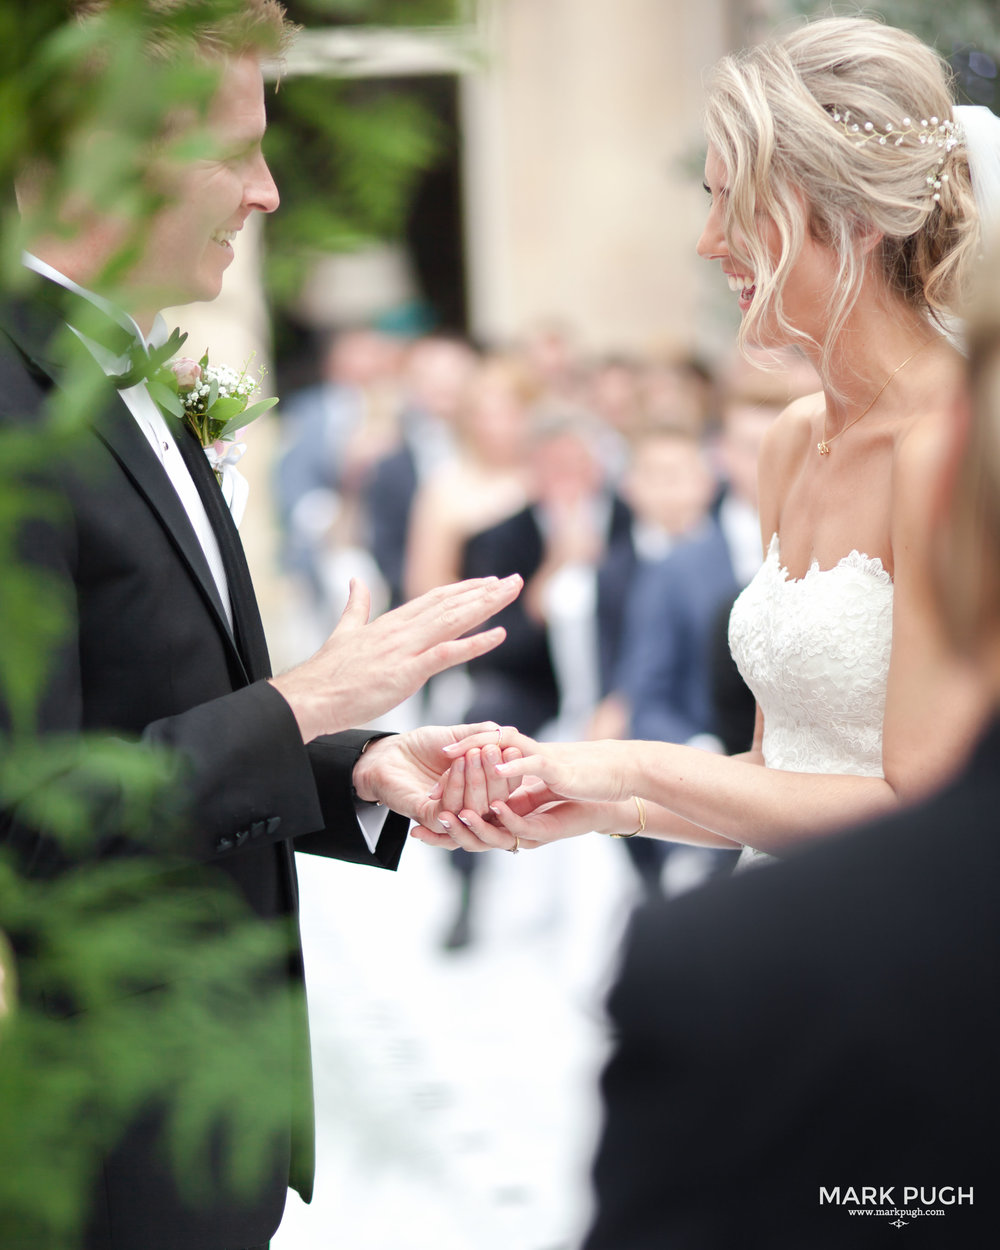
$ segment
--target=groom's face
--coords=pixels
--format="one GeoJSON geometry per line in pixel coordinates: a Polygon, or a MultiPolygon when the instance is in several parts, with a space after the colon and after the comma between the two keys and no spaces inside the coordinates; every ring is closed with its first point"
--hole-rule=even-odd
{"type": "Polygon", "coordinates": [[[170,202],[152,220],[141,262],[131,276],[136,285],[155,295],[155,307],[214,299],[221,290],[224,273],[232,261],[240,230],[253,212],[273,212],[280,198],[260,148],[266,125],[263,84],[259,61],[250,55],[227,61],[206,122],[211,150],[202,158],[182,166],[172,165],[165,175],[170,202]]]}

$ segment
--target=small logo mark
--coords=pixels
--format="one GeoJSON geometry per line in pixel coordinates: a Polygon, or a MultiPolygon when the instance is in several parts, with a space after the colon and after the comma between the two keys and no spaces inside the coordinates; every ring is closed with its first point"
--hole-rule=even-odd
{"type": "Polygon", "coordinates": [[[909,1221],[905,1221],[898,1217],[896,1220],[892,1222],[892,1225],[898,1228],[905,1226],[909,1221]]]}

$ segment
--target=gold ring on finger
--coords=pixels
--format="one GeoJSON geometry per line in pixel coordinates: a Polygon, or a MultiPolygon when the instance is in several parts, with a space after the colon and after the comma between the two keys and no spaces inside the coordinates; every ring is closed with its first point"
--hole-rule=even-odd
{"type": "Polygon", "coordinates": [[[514,843],[513,847],[509,849],[511,854],[517,854],[519,851],[519,840],[518,835],[514,834],[514,843]]]}

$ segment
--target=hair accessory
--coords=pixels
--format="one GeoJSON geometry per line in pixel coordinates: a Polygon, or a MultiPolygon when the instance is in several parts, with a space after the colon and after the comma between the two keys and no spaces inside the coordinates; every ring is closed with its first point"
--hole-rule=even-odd
{"type": "Polygon", "coordinates": [[[940,171],[948,154],[956,147],[966,142],[963,130],[954,121],[933,116],[916,123],[908,117],[904,117],[900,126],[890,121],[880,125],[869,121],[854,121],[849,110],[832,112],[832,120],[839,125],[846,136],[862,146],[874,141],[880,146],[900,146],[909,139],[938,152],[933,171],[926,178],[933,202],[939,202],[942,182],[948,181],[948,175],[940,171]]]}

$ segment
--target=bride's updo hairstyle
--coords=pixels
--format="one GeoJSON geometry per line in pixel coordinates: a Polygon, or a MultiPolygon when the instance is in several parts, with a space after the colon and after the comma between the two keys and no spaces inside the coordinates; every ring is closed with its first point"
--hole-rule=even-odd
{"type": "Polygon", "coordinates": [[[866,18],[826,18],[802,25],[786,35],[724,58],[711,72],[705,121],[706,137],[722,162],[726,178],[726,236],[732,253],[748,264],[756,283],[755,296],[740,328],[740,346],[753,341],[765,320],[795,342],[806,336],[786,322],[782,301],[782,285],[802,246],[806,232],[834,250],[841,263],[822,353],[827,366],[832,343],[857,299],[867,264],[878,264],[889,287],[920,311],[942,321],[960,308],[971,264],[978,252],[978,221],[964,146],[953,122],[949,69],[937,53],[911,34],[866,18]],[[773,221],[781,245],[775,262],[768,259],[760,227],[761,218],[773,221]]]}

